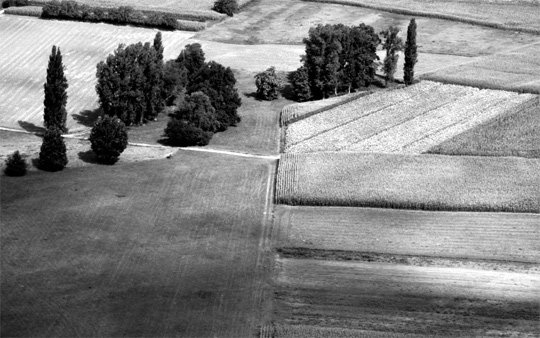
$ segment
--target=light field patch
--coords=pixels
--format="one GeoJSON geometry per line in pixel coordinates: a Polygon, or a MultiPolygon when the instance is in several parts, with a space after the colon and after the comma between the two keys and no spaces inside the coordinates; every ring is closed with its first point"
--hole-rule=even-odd
{"type": "Polygon", "coordinates": [[[521,111],[538,104],[538,96],[530,94],[519,94],[512,92],[489,90],[481,90],[477,88],[453,85],[446,85],[429,81],[423,81],[415,85],[390,91],[381,91],[338,106],[334,108],[290,124],[285,131],[285,152],[294,153],[329,151],[347,151],[419,154],[425,152],[432,147],[492,118],[509,111],[521,111]]]}
{"type": "Polygon", "coordinates": [[[540,160],[511,157],[500,158],[459,156],[382,154],[342,152],[328,152],[324,153],[283,154],[279,163],[276,187],[276,203],[294,205],[384,207],[388,208],[463,211],[481,211],[540,212],[540,160]]]}
{"type": "MultiPolygon", "coordinates": [[[[129,44],[139,42],[152,42],[158,30],[103,24],[42,20],[35,18],[11,16],[0,16],[0,42],[4,47],[0,49],[0,59],[3,60],[0,69],[0,126],[23,129],[19,121],[41,127],[43,123],[43,101],[44,97],[43,86],[45,82],[48,59],[53,45],[59,46],[63,56],[63,62],[66,68],[65,74],[69,84],[67,109],[68,113],[67,126],[72,132],[84,128],[72,117],[85,111],[97,108],[97,95],[95,91],[96,77],[96,65],[114,51],[120,43],[129,44]]],[[[169,32],[163,31],[163,38],[165,59],[176,57],[184,47],[185,42],[194,34],[180,31],[169,32]]]]}

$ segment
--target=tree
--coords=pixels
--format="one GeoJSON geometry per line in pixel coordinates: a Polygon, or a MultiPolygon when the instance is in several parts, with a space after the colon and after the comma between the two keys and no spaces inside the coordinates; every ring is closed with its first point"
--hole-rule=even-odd
{"type": "Polygon", "coordinates": [[[186,121],[190,124],[203,130],[204,131],[208,131],[213,133],[219,130],[220,122],[217,120],[216,111],[212,105],[209,97],[202,92],[197,92],[187,95],[176,112],[173,117],[177,119],[186,121]]]}
{"type": "Polygon", "coordinates": [[[157,58],[157,60],[163,62],[163,57],[164,47],[162,41],[162,36],[161,32],[157,31],[156,35],[153,42],[153,47],[156,52],[157,58]]]}
{"type": "Polygon", "coordinates": [[[202,146],[207,145],[211,138],[213,134],[212,132],[205,131],[184,120],[180,120],[174,118],[169,121],[165,130],[165,134],[167,137],[169,144],[175,146],[202,146]]]}
{"type": "Polygon", "coordinates": [[[106,115],[119,117],[126,125],[141,124],[146,120],[154,119],[164,108],[164,100],[162,90],[162,69],[158,56],[158,52],[148,43],[143,44],[139,42],[128,46],[120,45],[114,53],[107,58],[105,62],[100,62],[97,67],[97,74],[98,82],[95,88],[98,94],[100,105],[106,115]]]}
{"type": "Polygon", "coordinates": [[[62,57],[60,49],[53,45],[48,65],[46,82],[44,85],[44,92],[45,96],[44,101],[44,124],[46,128],[56,127],[65,133],[67,131],[66,124],[66,116],[67,118],[66,106],[68,97],[67,92],[68,85],[67,80],[64,74],[65,69],[62,62],[62,57]]]}
{"type": "Polygon", "coordinates": [[[404,76],[404,81],[406,85],[412,84],[414,79],[414,67],[417,61],[417,56],[416,33],[416,23],[414,18],[410,20],[407,32],[407,38],[405,46],[405,53],[404,76]]]}
{"type": "Polygon", "coordinates": [[[124,151],[128,144],[128,136],[125,124],[119,119],[115,117],[105,116],[102,118],[98,119],[92,129],[89,139],[91,143],[91,148],[101,163],[109,164],[113,164],[117,161],[120,154],[124,151]]]}
{"type": "Polygon", "coordinates": [[[237,113],[237,109],[241,104],[241,99],[235,86],[236,80],[232,71],[229,67],[226,68],[217,62],[211,61],[203,66],[197,73],[193,80],[188,83],[187,92],[189,94],[199,91],[203,93],[209,97],[213,107],[215,108],[217,118],[220,123],[219,131],[225,130],[230,126],[234,126],[241,120],[237,113]]]}
{"type": "Polygon", "coordinates": [[[288,79],[293,89],[294,95],[295,93],[297,101],[306,101],[311,100],[312,96],[310,88],[309,78],[307,70],[305,66],[302,66],[296,70],[288,74],[288,79]]]}
{"type": "Polygon", "coordinates": [[[181,66],[185,67],[187,73],[188,81],[192,81],[198,72],[205,64],[205,55],[202,49],[202,47],[198,42],[193,44],[188,44],[181,52],[176,60],[181,66]]]}
{"type": "Polygon", "coordinates": [[[261,99],[268,100],[272,100],[277,99],[279,94],[279,90],[283,84],[277,75],[274,67],[271,67],[266,70],[255,75],[255,83],[257,87],[257,96],[261,99]]]}
{"type": "Polygon", "coordinates": [[[174,60],[170,60],[165,63],[163,71],[163,88],[162,95],[165,101],[165,105],[172,105],[181,95],[187,85],[188,80],[186,68],[182,64],[177,62],[174,60]]]}
{"type": "Polygon", "coordinates": [[[399,32],[398,28],[394,26],[390,26],[387,30],[381,32],[381,34],[385,39],[383,47],[386,51],[386,55],[383,64],[383,70],[384,70],[386,85],[389,82],[394,80],[394,75],[396,68],[399,56],[397,52],[403,50],[403,44],[402,39],[398,36],[399,32]]]}
{"type": "Polygon", "coordinates": [[[63,169],[67,165],[68,161],[66,151],[66,147],[60,131],[57,127],[51,127],[45,132],[39,155],[39,167],[44,170],[49,171],[58,171],[63,169]]]}
{"type": "Polygon", "coordinates": [[[27,171],[27,164],[24,158],[23,159],[18,150],[13,153],[13,154],[9,155],[5,162],[6,166],[4,170],[5,175],[10,176],[24,176],[27,171]]]}
{"type": "Polygon", "coordinates": [[[227,15],[232,17],[233,15],[239,11],[239,7],[237,1],[235,0],[216,0],[214,4],[213,10],[227,15]]]}

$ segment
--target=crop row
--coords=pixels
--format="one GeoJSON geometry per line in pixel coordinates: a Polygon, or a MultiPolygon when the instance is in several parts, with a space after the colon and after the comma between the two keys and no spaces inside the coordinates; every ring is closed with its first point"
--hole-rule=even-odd
{"type": "Polygon", "coordinates": [[[339,127],[379,111],[393,106],[405,100],[415,100],[424,92],[431,91],[435,88],[442,85],[434,82],[424,81],[417,85],[392,91],[385,91],[377,92],[339,106],[335,108],[299,121],[289,125],[286,132],[287,138],[287,147],[290,147],[298,143],[328,131],[339,127]]]}

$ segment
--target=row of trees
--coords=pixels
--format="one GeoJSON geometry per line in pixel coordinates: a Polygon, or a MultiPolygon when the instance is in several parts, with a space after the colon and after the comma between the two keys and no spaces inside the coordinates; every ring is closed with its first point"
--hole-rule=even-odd
{"type": "MultiPolygon", "coordinates": [[[[386,82],[393,81],[398,59],[397,52],[403,50],[403,41],[398,37],[399,29],[391,26],[380,34],[384,41],[382,41],[371,26],[363,24],[351,27],[340,24],[334,25],[327,24],[314,27],[309,30],[309,36],[305,38],[306,52],[302,59],[303,65],[297,70],[289,75],[289,80],[298,99],[302,101],[313,99],[320,99],[346,92],[350,92],[374,83],[376,71],[379,66],[377,51],[377,47],[383,42],[382,48],[386,51],[386,56],[383,62],[383,66],[386,82]]],[[[414,77],[414,67],[417,58],[416,45],[416,24],[413,18],[409,24],[405,49],[405,84],[412,84],[414,77]]]]}

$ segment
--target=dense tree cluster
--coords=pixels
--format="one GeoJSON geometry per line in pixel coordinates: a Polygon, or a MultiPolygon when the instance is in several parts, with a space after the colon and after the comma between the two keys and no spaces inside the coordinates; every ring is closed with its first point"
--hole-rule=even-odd
{"type": "Polygon", "coordinates": [[[5,166],[4,171],[5,175],[10,176],[24,176],[27,171],[27,164],[24,158],[20,155],[19,151],[15,151],[13,154],[9,155],[5,162],[5,166]]]}
{"type": "Polygon", "coordinates": [[[163,71],[162,46],[159,52],[149,43],[139,43],[126,46],[120,45],[114,53],[108,56],[107,60],[97,65],[97,76],[98,80],[96,88],[101,108],[106,115],[119,117],[126,125],[140,124],[153,119],[164,109],[163,86],[163,71]]]}
{"type": "Polygon", "coordinates": [[[124,151],[128,144],[128,136],[126,126],[118,117],[105,116],[98,119],[92,129],[89,139],[91,143],[91,149],[96,155],[100,163],[111,164],[115,163],[122,152],[124,151]]]}
{"type": "Polygon", "coordinates": [[[116,8],[110,8],[96,7],[71,1],[60,1],[54,0],[44,4],[41,18],[54,19],[72,20],[92,22],[103,22],[115,24],[128,24],[174,30],[177,28],[177,19],[174,14],[160,12],[144,13],[129,6],[123,6],[116,8]]]}
{"type": "Polygon", "coordinates": [[[27,0],[3,0],[2,3],[2,8],[15,7],[29,6],[29,1],[27,0]]]}
{"type": "Polygon", "coordinates": [[[414,66],[417,61],[417,56],[416,33],[416,24],[415,19],[411,19],[408,27],[407,34],[407,38],[405,46],[404,81],[406,85],[412,84],[414,79],[414,66]]]}
{"type": "Polygon", "coordinates": [[[216,0],[214,4],[213,9],[214,11],[225,14],[232,17],[233,15],[239,11],[239,7],[237,1],[235,0],[216,0]]]}
{"type": "Polygon", "coordinates": [[[271,67],[266,70],[255,75],[255,82],[257,89],[257,95],[260,99],[267,100],[273,100],[278,98],[279,93],[282,83],[280,79],[277,75],[274,67],[271,67]]]}

